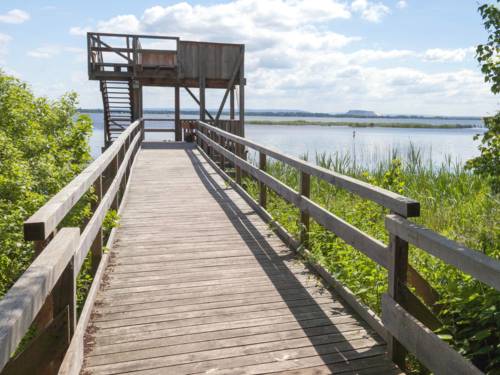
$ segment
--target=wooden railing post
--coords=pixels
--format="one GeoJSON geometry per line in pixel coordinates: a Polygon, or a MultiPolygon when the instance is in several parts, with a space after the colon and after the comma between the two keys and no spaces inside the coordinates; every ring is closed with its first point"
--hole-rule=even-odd
{"type": "MultiPolygon", "coordinates": [[[[126,188],[127,180],[127,173],[125,172],[120,182],[120,187],[117,196],[119,195],[119,202],[121,202],[126,188]]],[[[123,145],[120,149],[119,153],[120,157],[120,161],[117,167],[117,171],[121,166],[124,162],[127,149],[126,145],[128,144],[125,141],[123,145]]]]}
{"type": "MultiPolygon", "coordinates": [[[[221,153],[219,153],[220,161],[220,167],[223,172],[225,168],[225,158],[223,154],[221,153]]],[[[218,144],[222,147],[224,147],[224,138],[220,135],[217,136],[218,144]]]]}
{"type": "MultiPolygon", "coordinates": [[[[259,181],[259,204],[264,208],[268,207],[267,206],[267,188],[266,186],[263,182],[259,181]]],[[[265,153],[261,152],[259,154],[259,169],[263,171],[266,171],[267,165],[267,158],[265,153]]]]}
{"type": "MultiPolygon", "coordinates": [[[[242,176],[242,172],[240,167],[236,165],[235,168],[235,175],[236,183],[239,185],[241,185],[242,176]]],[[[240,145],[237,143],[235,143],[235,152],[238,157],[241,157],[241,145],[240,145]]]]}
{"type": "Polygon", "coordinates": [[[74,259],[73,257],[63,272],[53,291],[54,316],[56,316],[68,307],[69,311],[69,322],[70,338],[73,334],[76,326],[77,317],[76,310],[76,276],[74,270],[74,259]]]}
{"type": "MultiPolygon", "coordinates": [[[[310,216],[305,212],[301,210],[300,217],[300,223],[301,227],[300,232],[300,242],[304,247],[308,246],[309,233],[310,223],[310,216]]],[[[300,189],[299,191],[302,196],[309,198],[310,196],[310,175],[306,173],[301,171],[300,174],[300,189]]]]}
{"type": "MultiPolygon", "coordinates": [[[[212,146],[209,144],[207,144],[207,148],[208,154],[210,158],[211,159],[215,161],[214,159],[215,157],[215,153],[212,146]]],[[[214,138],[214,134],[211,130],[209,133],[208,131],[208,136],[212,141],[214,138]]]]}
{"type": "MultiPolygon", "coordinates": [[[[203,139],[201,143],[203,149],[206,154],[208,151],[207,146],[208,148],[207,141],[206,143],[203,139]]],[[[202,134],[207,136],[208,135],[208,131],[203,127],[201,130],[202,134]]]]}
{"type": "MultiPolygon", "coordinates": [[[[38,331],[42,331],[49,325],[52,320],[54,316],[53,311],[53,298],[51,293],[45,301],[44,304],[37,315],[34,324],[38,331]]],[[[44,240],[40,240],[34,241],[34,252],[35,258],[39,256],[52,239],[54,238],[55,232],[53,232],[44,240]]]]}
{"type": "MultiPolygon", "coordinates": [[[[103,240],[103,236],[102,227],[101,227],[98,232],[91,246],[92,266],[92,275],[95,275],[96,272],[102,257],[103,240]]],[[[94,191],[96,196],[96,200],[92,206],[92,210],[94,213],[101,201],[103,195],[102,176],[99,176],[94,183],[94,191]]]]}
{"type": "Polygon", "coordinates": [[[78,228],[62,228],[58,235],[47,246],[46,252],[41,254],[8,292],[5,298],[0,301],[0,320],[2,327],[0,338],[0,372],[5,375],[20,374],[53,374],[57,372],[76,326],[76,293],[74,263],[74,255],[80,240],[78,228]],[[50,297],[51,319],[46,326],[37,329],[36,336],[23,343],[23,350],[14,356],[13,355],[32,324],[46,305],[50,297]]]}
{"type": "MultiPolygon", "coordinates": [[[[405,308],[404,289],[406,287],[407,281],[408,259],[408,242],[390,232],[389,253],[388,276],[388,294],[398,303],[405,308]]],[[[391,360],[399,366],[401,370],[405,371],[405,360],[407,352],[403,345],[392,336],[388,336],[388,350],[391,360]]]]}
{"type": "MultiPolygon", "coordinates": [[[[107,184],[109,188],[119,169],[120,159],[119,161],[119,156],[120,152],[118,152],[115,156],[110,164],[109,183],[107,184]]],[[[118,191],[114,198],[111,205],[111,209],[117,211],[119,207],[119,194],[118,191]]]]}

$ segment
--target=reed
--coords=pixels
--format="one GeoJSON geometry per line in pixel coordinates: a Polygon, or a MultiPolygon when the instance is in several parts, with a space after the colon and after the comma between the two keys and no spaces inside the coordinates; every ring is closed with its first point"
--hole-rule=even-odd
{"type": "MultiPolygon", "coordinates": [[[[388,189],[417,200],[421,203],[421,216],[413,220],[418,223],[495,258],[500,260],[500,198],[492,194],[488,181],[464,169],[463,164],[454,161],[449,156],[438,166],[419,147],[411,146],[406,153],[394,149],[384,155],[364,155],[365,159],[372,161],[369,168],[357,162],[348,154],[315,154],[315,160],[318,165],[388,189]]],[[[441,296],[440,304],[442,308],[439,316],[443,323],[440,334],[483,369],[500,367],[500,352],[496,349],[500,343],[499,317],[500,294],[418,249],[410,248],[410,262],[441,296]]],[[[387,272],[357,250],[347,245],[337,237],[312,221],[309,235],[310,249],[315,258],[374,311],[380,312],[380,297],[387,289],[387,272]]],[[[387,243],[388,235],[384,227],[384,216],[389,212],[376,204],[362,199],[315,178],[311,178],[311,196],[313,200],[343,219],[376,238],[387,243]]],[[[298,210],[273,193],[268,193],[268,209],[275,219],[297,238],[300,231],[298,210]]],[[[298,173],[293,169],[277,161],[268,162],[268,172],[291,187],[298,189],[298,173]]],[[[249,178],[245,183],[248,191],[254,197],[258,197],[258,185],[249,178]]]]}

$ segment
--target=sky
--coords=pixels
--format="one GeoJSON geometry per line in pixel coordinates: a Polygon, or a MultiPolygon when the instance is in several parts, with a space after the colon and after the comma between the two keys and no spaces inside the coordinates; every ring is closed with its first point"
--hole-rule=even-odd
{"type": "MultiPolygon", "coordinates": [[[[475,46],[486,41],[487,36],[478,13],[476,0],[236,0],[229,1],[91,0],[82,1],[31,0],[3,0],[0,4],[0,67],[30,84],[36,94],[56,98],[68,91],[77,91],[82,108],[102,108],[102,102],[97,81],[88,81],[86,55],[86,31],[172,35],[187,40],[245,43],[246,105],[247,109],[283,109],[338,113],[353,109],[370,110],[386,114],[477,116],[492,114],[498,109],[498,98],[493,96],[484,80],[475,57],[475,46]]],[[[144,106],[148,108],[173,108],[173,89],[145,88],[144,106]]],[[[223,94],[221,89],[207,97],[208,106],[216,107],[223,94]]],[[[181,101],[186,109],[195,107],[183,93],[181,101]]]]}

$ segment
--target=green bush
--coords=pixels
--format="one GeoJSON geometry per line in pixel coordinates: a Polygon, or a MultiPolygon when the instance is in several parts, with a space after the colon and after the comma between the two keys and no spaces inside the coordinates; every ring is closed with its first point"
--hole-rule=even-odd
{"type": "MultiPolygon", "coordinates": [[[[25,83],[0,71],[0,145],[0,230],[0,299],[30,264],[33,257],[33,245],[23,240],[23,222],[49,199],[77,175],[91,161],[89,142],[92,126],[90,117],[77,114],[77,97],[75,93],[66,94],[58,100],[51,101],[43,97],[36,97],[25,83]]],[[[89,196],[85,196],[64,223],[79,226],[90,213],[89,196]]]]}
{"type": "MultiPolygon", "coordinates": [[[[500,93],[500,10],[496,4],[483,4],[479,7],[479,11],[483,20],[485,29],[488,34],[488,39],[486,43],[476,47],[476,56],[481,68],[485,82],[491,84],[491,89],[492,93],[496,94],[500,93]]],[[[467,167],[479,175],[489,177],[494,194],[500,194],[500,112],[494,116],[485,118],[485,124],[488,129],[481,137],[481,144],[479,147],[481,155],[468,161],[467,167]]],[[[479,135],[474,139],[480,139],[479,135]]]]}
{"type": "MultiPolygon", "coordinates": [[[[316,156],[317,164],[415,199],[421,203],[421,216],[414,221],[496,259],[500,259],[500,202],[491,192],[491,179],[471,173],[462,166],[448,162],[438,167],[423,162],[419,150],[411,148],[407,155],[393,155],[370,170],[355,166],[348,155],[329,157],[322,155],[316,156]]],[[[462,353],[489,374],[497,374],[500,369],[500,294],[492,289],[422,251],[411,246],[409,261],[441,296],[439,303],[442,307],[439,316],[445,326],[438,332],[462,353]]],[[[313,221],[310,228],[310,249],[314,258],[322,264],[338,279],[349,288],[366,304],[380,314],[380,295],[387,291],[387,271],[348,244],[313,221]]],[[[311,178],[311,196],[314,201],[361,230],[386,243],[389,238],[384,226],[384,216],[389,212],[375,203],[365,200],[316,178],[311,178]]],[[[300,230],[298,210],[273,193],[269,193],[268,209],[275,219],[297,238],[300,230]]],[[[279,162],[268,163],[268,172],[293,188],[298,189],[298,172],[279,162]]],[[[258,184],[248,178],[245,183],[254,199],[258,197],[258,184]]]]}

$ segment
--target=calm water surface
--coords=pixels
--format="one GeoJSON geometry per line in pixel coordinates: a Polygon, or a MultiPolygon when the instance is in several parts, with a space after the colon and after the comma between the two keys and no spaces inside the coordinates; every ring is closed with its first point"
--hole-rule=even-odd
{"type": "MultiPolygon", "coordinates": [[[[481,128],[463,129],[423,129],[381,128],[371,127],[367,128],[333,127],[315,125],[299,126],[277,125],[246,125],[246,136],[254,141],[274,148],[291,155],[298,156],[308,155],[309,159],[313,161],[317,153],[350,155],[351,161],[355,159],[357,164],[369,167],[374,166],[377,161],[385,160],[395,151],[404,156],[413,145],[420,150],[422,158],[425,162],[431,161],[436,166],[449,159],[453,162],[462,163],[479,154],[478,146],[479,142],[473,140],[474,135],[485,131],[481,128]]],[[[94,121],[94,133],[91,140],[92,155],[96,157],[100,154],[103,143],[103,125],[102,114],[91,114],[94,121]]],[[[150,133],[146,135],[148,140],[172,140],[173,135],[169,133],[150,133]]],[[[168,127],[165,122],[149,122],[146,126],[157,127],[168,127]]],[[[272,120],[292,120],[309,118],[281,117],[273,117],[272,120]]],[[[404,119],[410,122],[423,122],[422,119],[404,119]]],[[[438,123],[457,123],[456,119],[445,122],[438,123]]],[[[148,118],[161,117],[161,115],[148,115],[148,118]]],[[[379,119],[368,119],[372,122],[379,119]]],[[[251,119],[258,119],[252,115],[251,119]]],[[[382,123],[388,119],[381,119],[382,123]]]]}

